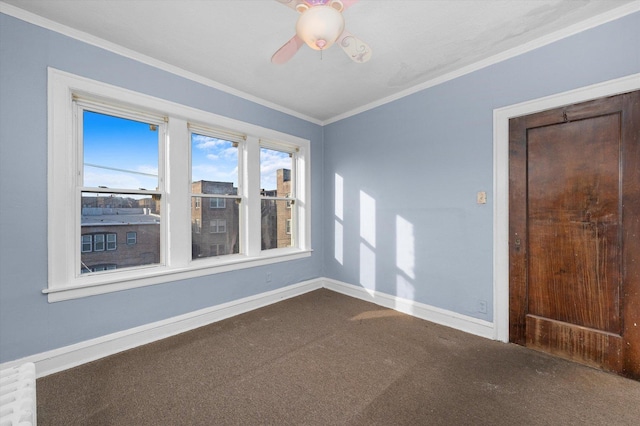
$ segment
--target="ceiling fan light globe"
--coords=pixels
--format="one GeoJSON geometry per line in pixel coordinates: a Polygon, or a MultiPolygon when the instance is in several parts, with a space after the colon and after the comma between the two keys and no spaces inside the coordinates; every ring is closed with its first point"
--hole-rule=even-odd
{"type": "Polygon", "coordinates": [[[338,38],[344,29],[344,19],[341,13],[334,8],[329,6],[315,6],[302,13],[298,19],[296,26],[296,33],[308,46],[315,50],[324,50],[331,46],[338,38]]]}

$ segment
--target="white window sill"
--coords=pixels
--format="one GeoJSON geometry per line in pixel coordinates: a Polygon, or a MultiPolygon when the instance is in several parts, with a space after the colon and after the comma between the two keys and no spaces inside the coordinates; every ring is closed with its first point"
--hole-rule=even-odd
{"type": "Polygon", "coordinates": [[[202,259],[191,261],[189,267],[179,267],[157,266],[126,271],[105,272],[100,274],[77,278],[74,284],[44,289],[43,293],[48,295],[49,303],[80,298],[152,285],[216,274],[310,257],[313,250],[287,249],[275,249],[262,252],[259,256],[247,257],[241,255],[202,259]]]}

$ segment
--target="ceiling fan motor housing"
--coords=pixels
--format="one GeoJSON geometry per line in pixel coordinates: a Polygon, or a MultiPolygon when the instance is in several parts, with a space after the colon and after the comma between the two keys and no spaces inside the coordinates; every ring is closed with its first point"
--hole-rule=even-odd
{"type": "Polygon", "coordinates": [[[315,50],[323,50],[331,46],[338,38],[344,29],[344,19],[340,11],[342,10],[342,2],[335,0],[328,4],[316,6],[303,10],[296,24],[296,34],[310,47],[315,50]]]}

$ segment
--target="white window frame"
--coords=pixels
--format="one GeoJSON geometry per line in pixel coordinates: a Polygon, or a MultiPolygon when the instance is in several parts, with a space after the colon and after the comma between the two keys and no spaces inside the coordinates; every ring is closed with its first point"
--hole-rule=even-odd
{"type": "Polygon", "coordinates": [[[48,75],[48,286],[43,291],[51,302],[78,298],[138,287],[186,279],[308,257],[311,255],[310,156],[310,141],[270,129],[254,125],[50,68],[48,75]],[[159,185],[161,189],[161,260],[159,264],[112,270],[94,274],[80,274],[80,252],[77,241],[81,239],[80,215],[81,201],[78,190],[78,136],[73,125],[74,96],[79,96],[119,108],[166,117],[166,137],[172,144],[161,144],[159,155],[159,185]],[[192,261],[190,224],[191,216],[190,147],[188,126],[191,121],[215,129],[227,129],[245,134],[247,139],[240,149],[242,187],[239,194],[240,234],[242,253],[192,261]],[[278,141],[272,143],[296,153],[295,182],[295,220],[296,246],[261,251],[260,232],[260,152],[261,140],[278,141]]]}
{"type": "Polygon", "coordinates": [[[81,253],[89,253],[93,251],[93,236],[90,234],[83,234],[85,235],[81,235],[81,253]],[[87,244],[89,249],[88,250],[84,250],[85,244],[87,244]],[[84,242],[86,238],[88,241],[84,242]]]}
{"type": "Polygon", "coordinates": [[[106,236],[106,247],[105,247],[107,251],[112,251],[117,250],[117,234],[115,233],[107,233],[106,236]],[[110,237],[113,237],[113,241],[110,241],[110,237]]]}
{"type": "Polygon", "coordinates": [[[93,247],[93,251],[96,252],[100,252],[105,251],[106,247],[106,243],[105,234],[94,234],[93,239],[94,244],[93,247]]]}
{"type": "Polygon", "coordinates": [[[135,231],[130,231],[126,232],[126,244],[129,245],[133,245],[137,244],[137,232],[135,231]]]}

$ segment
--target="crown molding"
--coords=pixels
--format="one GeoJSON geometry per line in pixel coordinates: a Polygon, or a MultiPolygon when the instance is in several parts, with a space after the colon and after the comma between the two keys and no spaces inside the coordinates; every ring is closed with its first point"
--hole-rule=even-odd
{"type": "Polygon", "coordinates": [[[188,71],[116,44],[61,24],[0,1],[0,12],[24,21],[109,51],[210,87],[266,107],[320,126],[325,126],[400,99],[451,80],[520,55],[633,13],[640,11],[640,0],[636,0],[630,3],[585,20],[547,35],[432,79],[402,91],[335,116],[326,120],[319,120],[257,97],[188,71]]]}
{"type": "Polygon", "coordinates": [[[119,55],[193,81],[274,110],[318,125],[322,125],[322,121],[252,95],[186,70],[103,39],[56,22],[19,8],[0,1],[0,12],[26,22],[58,33],[119,55]]]}
{"type": "Polygon", "coordinates": [[[402,91],[331,118],[322,122],[323,126],[339,121],[397,100],[454,79],[515,57],[587,30],[640,11],[640,2],[638,0],[611,10],[526,43],[440,76],[414,86],[402,91]]]}

